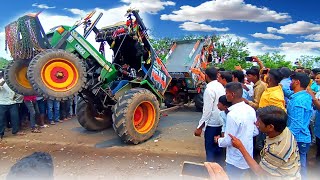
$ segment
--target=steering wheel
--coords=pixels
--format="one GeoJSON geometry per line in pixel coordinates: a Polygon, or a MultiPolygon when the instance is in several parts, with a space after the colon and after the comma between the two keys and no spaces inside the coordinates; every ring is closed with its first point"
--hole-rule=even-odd
{"type": "Polygon", "coordinates": [[[116,63],[111,63],[114,65],[117,67],[119,68],[117,69],[122,69],[122,66],[116,63]]]}
{"type": "Polygon", "coordinates": [[[92,19],[92,17],[96,12],[96,10],[93,10],[93,11],[86,15],[83,20],[86,21],[88,21],[91,17],[92,19]]]}

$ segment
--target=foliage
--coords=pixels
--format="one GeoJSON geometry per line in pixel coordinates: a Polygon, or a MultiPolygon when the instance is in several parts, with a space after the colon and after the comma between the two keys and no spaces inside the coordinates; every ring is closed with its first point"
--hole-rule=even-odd
{"type": "Polygon", "coordinates": [[[314,67],[319,67],[320,61],[320,57],[316,57],[307,55],[303,55],[301,56],[296,60],[303,66],[303,67],[312,69],[314,67]]]}
{"type": "Polygon", "coordinates": [[[217,67],[226,69],[227,70],[234,70],[235,66],[239,66],[239,65],[243,68],[247,68],[251,66],[252,66],[252,64],[245,61],[245,57],[249,55],[249,51],[246,49],[247,43],[244,41],[238,38],[233,38],[227,35],[223,36],[214,36],[213,39],[214,44],[215,42],[214,53],[214,60],[217,61],[224,62],[215,64],[217,67]]]}
{"type": "Polygon", "coordinates": [[[6,67],[9,62],[7,59],[0,57],[0,69],[4,69],[6,67]]]}
{"type": "Polygon", "coordinates": [[[278,52],[273,52],[275,53],[265,53],[264,55],[258,56],[261,61],[262,61],[265,67],[270,68],[274,68],[287,67],[291,69],[292,67],[292,62],[288,61],[285,60],[285,55],[282,55],[278,52]]]}
{"type": "Polygon", "coordinates": [[[170,47],[173,41],[173,39],[167,38],[151,39],[150,37],[150,42],[155,50],[160,59],[164,60],[166,56],[170,49],[170,47]]]}

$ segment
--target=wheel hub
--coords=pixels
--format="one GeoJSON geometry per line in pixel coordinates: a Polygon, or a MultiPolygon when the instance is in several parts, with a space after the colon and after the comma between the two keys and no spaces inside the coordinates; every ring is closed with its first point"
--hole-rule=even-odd
{"type": "Polygon", "coordinates": [[[58,71],[56,74],[56,76],[58,79],[62,79],[64,76],[63,72],[58,71]]]}
{"type": "Polygon", "coordinates": [[[60,58],[55,58],[57,59],[52,59],[47,62],[43,67],[41,71],[41,76],[42,80],[46,86],[50,89],[54,91],[60,92],[67,91],[71,89],[77,84],[79,76],[78,77],[78,72],[76,68],[69,60],[60,58]]]}
{"type": "Polygon", "coordinates": [[[145,101],[138,105],[139,106],[135,109],[133,119],[134,129],[135,127],[136,131],[142,134],[148,133],[153,127],[155,122],[156,115],[154,106],[149,102],[145,101]]]}

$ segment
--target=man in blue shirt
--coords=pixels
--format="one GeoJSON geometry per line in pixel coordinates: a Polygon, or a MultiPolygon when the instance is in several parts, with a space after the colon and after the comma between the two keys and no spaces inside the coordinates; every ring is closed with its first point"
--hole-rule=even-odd
{"type": "MultiPolygon", "coordinates": [[[[283,68],[280,68],[280,72],[284,78],[280,81],[280,83],[285,94],[285,90],[290,90],[291,79],[290,77],[292,73],[292,72],[289,68],[285,67],[281,67],[283,68]]],[[[286,105],[288,104],[288,99],[289,98],[285,97],[286,105]]]]}
{"type": "Polygon", "coordinates": [[[315,68],[311,70],[311,74],[310,75],[312,80],[311,89],[314,93],[317,93],[318,92],[320,88],[318,84],[314,81],[317,74],[320,73],[320,68],[315,68]]]}
{"type": "Polygon", "coordinates": [[[301,164],[301,175],[303,179],[307,177],[307,154],[309,150],[311,141],[311,135],[309,129],[310,120],[312,115],[312,97],[307,93],[306,89],[310,81],[310,79],[306,74],[302,73],[294,73],[291,77],[292,82],[290,86],[291,90],[295,93],[289,97],[289,102],[287,107],[288,119],[288,126],[291,131],[295,137],[298,144],[301,164]]]}

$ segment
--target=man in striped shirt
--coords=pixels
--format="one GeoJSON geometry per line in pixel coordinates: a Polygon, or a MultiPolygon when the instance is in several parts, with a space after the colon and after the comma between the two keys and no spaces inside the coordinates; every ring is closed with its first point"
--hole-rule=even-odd
{"type": "Polygon", "coordinates": [[[244,147],[241,141],[232,135],[228,135],[232,138],[232,143],[234,147],[238,149],[243,155],[246,161],[252,170],[257,176],[261,177],[265,177],[268,179],[301,179],[300,170],[300,158],[298,146],[294,136],[291,132],[287,127],[287,115],[284,110],[278,107],[274,106],[266,106],[268,107],[261,108],[257,110],[257,120],[256,125],[261,132],[266,134],[267,136],[264,146],[261,152],[261,160],[259,164],[252,158],[244,147]]]}

